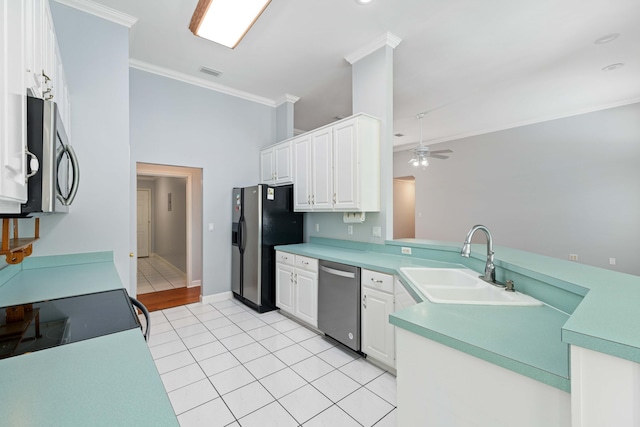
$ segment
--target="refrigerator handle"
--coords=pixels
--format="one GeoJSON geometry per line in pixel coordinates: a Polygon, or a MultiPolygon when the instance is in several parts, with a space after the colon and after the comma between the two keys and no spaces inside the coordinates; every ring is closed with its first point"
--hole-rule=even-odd
{"type": "Polygon", "coordinates": [[[244,250],[243,241],[243,218],[241,217],[238,222],[237,241],[239,252],[242,254],[244,250]]]}
{"type": "Polygon", "coordinates": [[[239,236],[238,236],[240,248],[240,252],[243,253],[246,247],[246,222],[243,216],[240,220],[239,229],[239,236]]]}

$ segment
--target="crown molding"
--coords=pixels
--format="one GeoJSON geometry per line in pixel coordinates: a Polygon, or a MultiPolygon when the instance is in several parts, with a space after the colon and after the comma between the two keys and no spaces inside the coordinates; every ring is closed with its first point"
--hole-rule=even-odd
{"type": "MultiPolygon", "coordinates": [[[[544,116],[528,120],[486,128],[482,130],[464,133],[423,141],[424,145],[432,145],[440,143],[462,139],[475,136],[501,131],[550,121],[560,119],[572,117],[624,106],[633,104],[640,103],[640,97],[629,99],[582,109],[567,113],[548,116],[544,116]]],[[[397,152],[408,151],[414,148],[418,142],[395,145],[392,151],[397,152]]]]}
{"type": "Polygon", "coordinates": [[[275,101],[276,106],[279,106],[286,102],[295,103],[301,98],[290,94],[289,94],[285,94],[279,98],[275,101]]]}
{"type": "Polygon", "coordinates": [[[276,108],[274,100],[256,95],[203,79],[199,78],[183,73],[135,59],[129,59],[129,67],[159,75],[190,84],[208,89],[254,102],[276,108]]]}
{"type": "Polygon", "coordinates": [[[401,43],[402,39],[399,37],[387,31],[386,33],[378,37],[369,43],[353,52],[344,58],[351,64],[353,64],[366,56],[383,47],[388,46],[394,49],[401,43]]]}
{"type": "Polygon", "coordinates": [[[126,27],[131,28],[138,20],[138,18],[124,13],[91,0],[55,0],[56,2],[76,9],[104,19],[126,27]]]}

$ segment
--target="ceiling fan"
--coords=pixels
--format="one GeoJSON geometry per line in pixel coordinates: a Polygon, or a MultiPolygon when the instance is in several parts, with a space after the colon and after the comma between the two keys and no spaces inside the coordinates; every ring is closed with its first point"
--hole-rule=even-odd
{"type": "Polygon", "coordinates": [[[430,150],[429,147],[423,144],[422,129],[422,121],[426,113],[421,113],[416,116],[420,121],[420,141],[418,146],[413,149],[412,148],[413,156],[409,161],[414,166],[429,166],[428,158],[446,159],[450,157],[443,154],[453,153],[453,151],[449,149],[437,150],[430,150]]]}

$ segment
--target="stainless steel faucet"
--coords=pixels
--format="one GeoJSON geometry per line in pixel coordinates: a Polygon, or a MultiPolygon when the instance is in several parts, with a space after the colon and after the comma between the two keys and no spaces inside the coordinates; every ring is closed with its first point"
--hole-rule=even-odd
{"type": "Polygon", "coordinates": [[[492,237],[488,228],[482,225],[474,225],[469,231],[464,242],[461,252],[461,256],[466,257],[470,256],[471,249],[470,245],[472,237],[476,231],[481,230],[485,233],[487,241],[487,260],[486,262],[484,276],[480,276],[481,279],[494,285],[503,287],[505,286],[496,282],[495,277],[494,252],[493,249],[492,237]]]}

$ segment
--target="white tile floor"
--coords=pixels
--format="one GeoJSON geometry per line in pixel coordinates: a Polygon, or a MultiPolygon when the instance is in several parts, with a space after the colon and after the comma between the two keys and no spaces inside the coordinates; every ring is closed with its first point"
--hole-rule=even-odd
{"type": "Polygon", "coordinates": [[[396,378],[353,353],[341,348],[312,331],[276,312],[260,314],[234,300],[211,304],[198,303],[151,313],[150,350],[181,426],[278,426],[329,426],[334,427],[367,426],[385,427],[396,426],[396,378]]]}
{"type": "Polygon", "coordinates": [[[153,292],[186,287],[187,283],[186,276],[183,272],[160,257],[152,254],[149,258],[137,258],[137,295],[153,292]]]}

